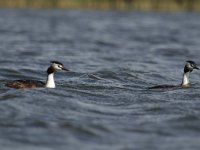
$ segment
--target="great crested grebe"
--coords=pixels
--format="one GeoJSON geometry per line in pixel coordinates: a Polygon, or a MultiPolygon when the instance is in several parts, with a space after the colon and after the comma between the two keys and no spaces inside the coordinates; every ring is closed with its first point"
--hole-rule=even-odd
{"type": "Polygon", "coordinates": [[[56,71],[57,70],[61,70],[70,71],[64,67],[63,64],[57,61],[51,61],[51,65],[50,66],[47,70],[47,79],[45,83],[40,81],[32,80],[18,80],[10,81],[5,84],[7,87],[16,88],[33,88],[42,87],[51,88],[55,88],[54,75],[54,74],[56,71]]]}
{"type": "Polygon", "coordinates": [[[186,61],[185,68],[184,66],[184,71],[182,81],[180,85],[160,85],[151,87],[148,89],[165,89],[179,87],[189,87],[190,83],[189,82],[189,76],[191,71],[192,73],[193,69],[195,69],[199,70],[199,69],[194,61],[186,61]]]}

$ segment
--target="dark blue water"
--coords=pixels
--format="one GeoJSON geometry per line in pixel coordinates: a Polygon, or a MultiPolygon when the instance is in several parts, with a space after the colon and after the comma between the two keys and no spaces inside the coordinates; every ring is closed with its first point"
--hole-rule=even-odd
{"type": "Polygon", "coordinates": [[[200,72],[194,70],[190,77],[192,87],[184,89],[160,91],[153,91],[147,90],[148,87],[159,84],[180,84],[182,78],[183,68],[186,60],[192,60],[200,65],[200,13],[172,13],[121,11],[70,10],[23,10],[1,9],[0,14],[0,65],[1,69],[0,74],[0,150],[107,150],[179,150],[200,150],[200,72]],[[6,80],[21,79],[27,79],[46,80],[46,71],[50,60],[60,61],[72,72],[57,72],[55,78],[57,87],[53,89],[11,89],[4,86],[6,80]]]}

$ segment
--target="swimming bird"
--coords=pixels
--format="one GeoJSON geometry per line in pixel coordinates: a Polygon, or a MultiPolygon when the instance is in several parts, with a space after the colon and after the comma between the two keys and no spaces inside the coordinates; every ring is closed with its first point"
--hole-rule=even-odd
{"type": "Polygon", "coordinates": [[[50,66],[47,70],[47,78],[45,83],[41,81],[33,80],[18,80],[10,81],[5,84],[5,86],[12,88],[35,88],[42,87],[51,88],[55,88],[54,73],[58,70],[63,70],[68,71],[70,70],[66,69],[62,63],[57,61],[51,61],[51,65],[50,66]]]}
{"type": "Polygon", "coordinates": [[[184,71],[181,84],[179,85],[159,85],[148,88],[151,89],[167,89],[179,87],[188,87],[190,86],[189,77],[190,73],[194,70],[192,69],[196,69],[199,70],[199,68],[198,68],[196,63],[193,61],[186,61],[185,68],[184,66],[184,71]]]}

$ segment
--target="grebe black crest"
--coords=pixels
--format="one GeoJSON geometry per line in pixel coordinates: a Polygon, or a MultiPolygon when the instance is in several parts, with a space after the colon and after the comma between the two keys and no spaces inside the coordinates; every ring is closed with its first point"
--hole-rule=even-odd
{"type": "Polygon", "coordinates": [[[54,75],[54,73],[58,70],[62,70],[69,71],[69,70],[65,68],[63,64],[57,61],[51,61],[51,65],[50,66],[47,70],[47,79],[45,83],[40,81],[32,80],[16,80],[8,82],[5,84],[7,87],[16,88],[33,88],[42,87],[51,88],[55,88],[54,75]]]}
{"type": "Polygon", "coordinates": [[[182,81],[180,85],[160,85],[151,87],[148,89],[169,89],[181,87],[189,87],[190,83],[189,81],[189,77],[190,73],[194,70],[192,69],[196,69],[199,70],[199,68],[198,68],[196,63],[193,61],[186,61],[185,68],[184,66],[184,71],[182,81]]]}

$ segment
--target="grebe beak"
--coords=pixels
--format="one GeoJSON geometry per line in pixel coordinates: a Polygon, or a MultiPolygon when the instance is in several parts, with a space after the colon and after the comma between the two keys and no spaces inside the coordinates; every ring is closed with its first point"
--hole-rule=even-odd
{"type": "Polygon", "coordinates": [[[63,66],[62,70],[69,71],[70,71],[70,70],[64,67],[63,66]]]}
{"type": "Polygon", "coordinates": [[[194,67],[194,69],[200,70],[198,67],[194,67]]]}

